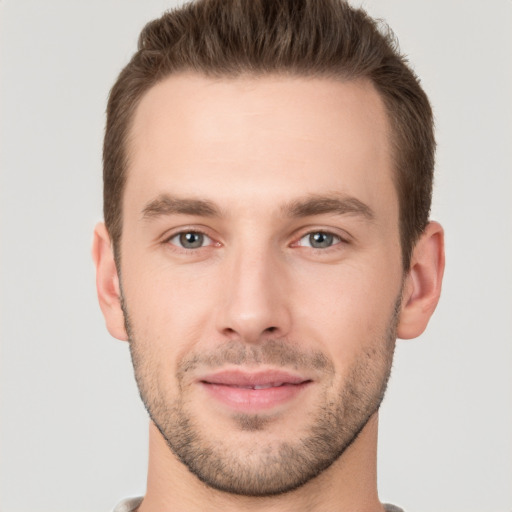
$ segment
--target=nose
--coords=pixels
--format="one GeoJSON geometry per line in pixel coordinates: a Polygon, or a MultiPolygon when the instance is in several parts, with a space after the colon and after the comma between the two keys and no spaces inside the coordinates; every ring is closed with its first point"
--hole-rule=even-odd
{"type": "Polygon", "coordinates": [[[225,276],[223,282],[217,328],[225,338],[239,340],[249,343],[258,343],[271,337],[287,337],[291,324],[291,320],[286,273],[282,262],[268,251],[241,251],[233,252],[226,263],[225,276]]]}

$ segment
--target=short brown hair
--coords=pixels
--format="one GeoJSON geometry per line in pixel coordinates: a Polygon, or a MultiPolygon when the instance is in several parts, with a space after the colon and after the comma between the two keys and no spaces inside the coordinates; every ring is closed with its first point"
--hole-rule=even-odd
{"type": "Polygon", "coordinates": [[[396,172],[394,177],[399,199],[400,217],[400,232],[404,270],[409,268],[412,249],[428,222],[431,202],[435,145],[431,107],[418,79],[399,50],[390,30],[372,19],[362,10],[351,7],[345,0],[198,0],[168,12],[146,25],[140,34],[137,51],[120,74],[110,93],[103,153],[104,171],[104,217],[117,257],[122,228],[122,199],[128,164],[127,145],[131,123],[142,96],[155,84],[171,74],[186,70],[198,72],[207,76],[234,77],[244,74],[287,74],[297,76],[338,78],[344,80],[367,79],[373,83],[384,102],[392,130],[392,151],[396,172]]]}

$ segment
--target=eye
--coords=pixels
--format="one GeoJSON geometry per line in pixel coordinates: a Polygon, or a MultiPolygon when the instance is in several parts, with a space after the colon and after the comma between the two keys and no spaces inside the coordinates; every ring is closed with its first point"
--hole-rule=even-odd
{"type": "Polygon", "coordinates": [[[317,249],[325,249],[337,244],[341,242],[341,238],[331,233],[320,231],[308,233],[300,239],[298,245],[307,247],[311,247],[317,249]]]}
{"type": "Polygon", "coordinates": [[[210,237],[200,232],[194,231],[188,231],[179,233],[171,237],[168,242],[179,247],[186,249],[197,249],[209,245],[213,243],[210,237]]]}

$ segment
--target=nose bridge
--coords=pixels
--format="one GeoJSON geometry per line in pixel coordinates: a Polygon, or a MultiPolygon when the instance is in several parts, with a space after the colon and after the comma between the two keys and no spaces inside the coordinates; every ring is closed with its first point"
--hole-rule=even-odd
{"type": "Polygon", "coordinates": [[[290,321],[288,307],[284,296],[286,276],[281,267],[279,255],[271,243],[258,242],[253,239],[244,243],[237,243],[231,249],[226,259],[226,277],[224,291],[223,310],[220,316],[221,320],[219,327],[223,334],[232,337],[238,337],[247,342],[257,342],[270,333],[276,336],[284,336],[288,332],[290,321]]]}

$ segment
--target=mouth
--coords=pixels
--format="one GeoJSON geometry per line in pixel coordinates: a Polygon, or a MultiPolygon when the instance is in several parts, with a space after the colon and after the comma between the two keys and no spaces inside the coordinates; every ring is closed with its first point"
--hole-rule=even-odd
{"type": "Polygon", "coordinates": [[[223,371],[202,377],[197,380],[210,397],[231,409],[242,412],[255,412],[271,409],[294,401],[313,381],[302,376],[278,370],[251,372],[236,370],[231,371],[223,371]]]}

